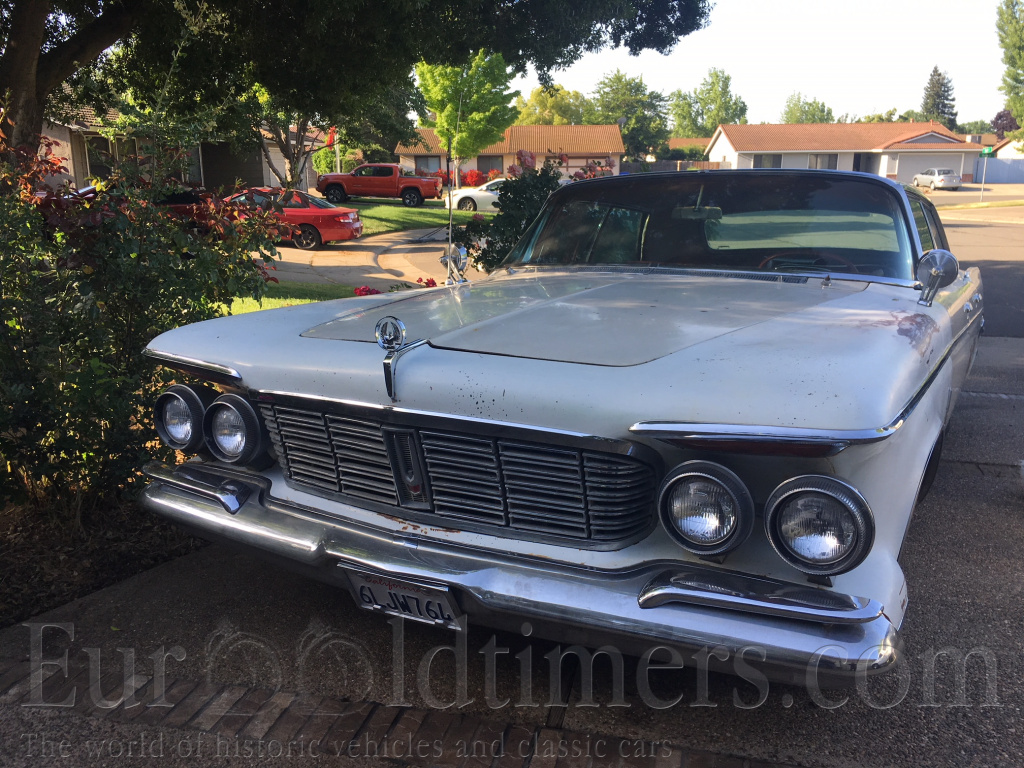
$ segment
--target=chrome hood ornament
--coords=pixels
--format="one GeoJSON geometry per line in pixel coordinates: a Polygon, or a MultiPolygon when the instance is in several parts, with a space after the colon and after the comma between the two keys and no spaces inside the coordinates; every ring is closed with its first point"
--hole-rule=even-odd
{"type": "Polygon", "coordinates": [[[383,362],[384,374],[387,393],[392,402],[397,402],[396,389],[396,382],[397,364],[399,357],[411,350],[426,343],[426,340],[417,340],[406,344],[407,330],[402,321],[393,316],[385,316],[378,321],[375,327],[375,337],[378,345],[388,352],[383,362]]]}

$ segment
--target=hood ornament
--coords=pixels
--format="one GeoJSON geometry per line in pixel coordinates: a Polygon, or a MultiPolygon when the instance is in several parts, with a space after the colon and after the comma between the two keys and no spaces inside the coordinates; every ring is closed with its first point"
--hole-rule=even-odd
{"type": "Polygon", "coordinates": [[[378,321],[375,327],[375,338],[379,346],[387,352],[383,364],[385,381],[387,393],[392,402],[397,402],[396,389],[396,376],[398,359],[407,352],[426,343],[428,340],[417,340],[406,344],[407,329],[402,321],[393,316],[385,316],[378,321]]]}

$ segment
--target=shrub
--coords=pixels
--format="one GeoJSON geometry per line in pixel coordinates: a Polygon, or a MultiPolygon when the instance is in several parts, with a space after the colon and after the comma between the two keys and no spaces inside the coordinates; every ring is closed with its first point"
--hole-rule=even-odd
{"type": "MultiPolygon", "coordinates": [[[[519,150],[516,163],[507,169],[509,179],[502,184],[495,205],[500,211],[489,220],[476,216],[464,227],[457,229],[454,239],[468,250],[477,265],[490,272],[500,264],[523,235],[539,213],[549,195],[558,188],[561,175],[561,168],[568,166],[569,158],[563,153],[555,161],[547,160],[538,169],[534,153],[519,150]]],[[[572,175],[574,179],[592,178],[609,174],[615,165],[610,158],[603,163],[592,162],[572,175]]]]}
{"type": "Polygon", "coordinates": [[[45,143],[43,157],[11,150],[0,141],[0,324],[0,495],[4,500],[45,506],[78,520],[82,511],[130,492],[140,478],[139,469],[148,458],[171,456],[156,442],[147,422],[154,398],[169,376],[142,357],[142,350],[153,337],[176,326],[218,316],[234,296],[261,297],[268,275],[250,254],[272,260],[278,223],[273,213],[251,212],[246,215],[211,198],[196,206],[190,219],[181,218],[154,204],[176,190],[116,172],[90,199],[48,191],[42,182],[61,168],[45,143]]]}
{"type": "Polygon", "coordinates": [[[487,181],[487,178],[481,171],[474,169],[463,174],[462,180],[463,186],[477,187],[483,184],[487,181]]]}

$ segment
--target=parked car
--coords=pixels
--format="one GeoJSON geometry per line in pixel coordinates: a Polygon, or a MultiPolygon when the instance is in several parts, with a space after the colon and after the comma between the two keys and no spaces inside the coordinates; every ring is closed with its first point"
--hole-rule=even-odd
{"type": "Polygon", "coordinates": [[[440,198],[442,186],[440,178],[407,176],[402,175],[400,166],[395,164],[365,164],[356,168],[350,173],[331,173],[318,176],[316,189],[331,203],[340,203],[346,201],[349,197],[358,196],[401,198],[405,206],[416,207],[422,204],[423,200],[440,198]]]}
{"type": "Polygon", "coordinates": [[[913,178],[913,183],[914,187],[927,186],[933,190],[938,189],[945,189],[954,190],[959,189],[962,183],[962,179],[960,175],[956,173],[951,169],[935,168],[925,170],[922,174],[916,174],[913,178]]]}
{"type": "Polygon", "coordinates": [[[293,233],[287,237],[296,247],[306,250],[319,248],[323,243],[353,239],[361,236],[363,228],[357,209],[337,207],[327,201],[313,197],[301,191],[276,188],[258,187],[239,192],[227,198],[228,202],[239,203],[267,209],[279,206],[279,215],[282,220],[294,227],[293,233]]]}
{"type": "Polygon", "coordinates": [[[143,505],[210,538],[230,541],[350,591],[361,608],[463,631],[467,621],[517,631],[528,621],[536,635],[592,647],[609,644],[631,654],[668,644],[686,654],[686,663],[795,683],[847,684],[895,665],[910,593],[898,557],[914,509],[937,471],[946,426],[971,363],[984,316],[979,270],[959,269],[933,204],[916,190],[878,177],[843,171],[741,171],[628,175],[575,183],[555,190],[531,227],[494,275],[476,283],[322,303],[221,319],[172,330],[149,343],[151,359],[195,378],[167,389],[155,403],[155,428],[165,443],[195,460],[176,466],[150,463],[143,505]]]}
{"type": "Polygon", "coordinates": [[[450,203],[447,194],[444,198],[446,208],[451,205],[460,210],[468,211],[485,210],[495,210],[494,203],[497,201],[501,186],[504,182],[504,178],[498,178],[479,186],[460,189],[453,192],[450,203]]]}

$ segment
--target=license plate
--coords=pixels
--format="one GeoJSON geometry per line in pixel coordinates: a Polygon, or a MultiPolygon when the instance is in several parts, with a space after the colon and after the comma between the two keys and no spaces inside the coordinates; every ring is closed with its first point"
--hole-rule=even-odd
{"type": "Polygon", "coordinates": [[[380,576],[347,570],[358,605],[365,609],[456,630],[462,629],[457,619],[458,611],[454,609],[454,601],[447,589],[442,587],[429,587],[386,576],[380,576]]]}

